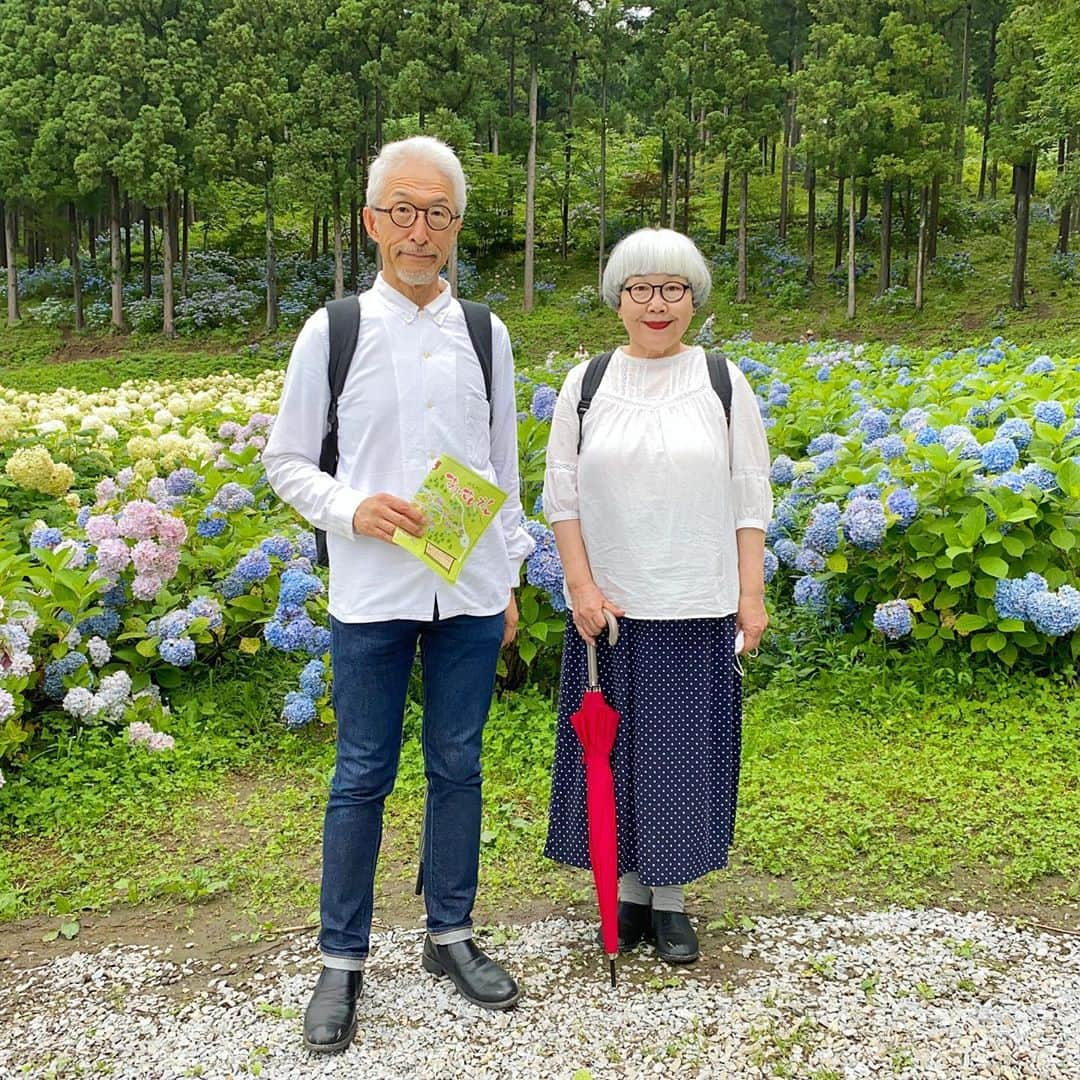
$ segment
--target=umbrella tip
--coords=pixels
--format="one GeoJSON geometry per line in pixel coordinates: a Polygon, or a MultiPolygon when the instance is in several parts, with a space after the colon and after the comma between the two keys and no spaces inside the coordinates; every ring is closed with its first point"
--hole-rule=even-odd
{"type": "Polygon", "coordinates": [[[616,974],[616,966],[614,957],[609,957],[608,964],[609,962],[609,970],[611,987],[615,988],[617,983],[616,974]]]}

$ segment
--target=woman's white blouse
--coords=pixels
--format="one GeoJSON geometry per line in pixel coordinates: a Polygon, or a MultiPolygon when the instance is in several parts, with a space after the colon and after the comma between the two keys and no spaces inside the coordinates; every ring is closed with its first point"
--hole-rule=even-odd
{"type": "Polygon", "coordinates": [[[640,359],[616,349],[584,420],[582,448],[579,457],[577,408],[587,361],[569,372],[556,402],[547,454],[543,506],[549,523],[578,518],[593,578],[605,597],[637,619],[678,619],[726,616],[737,611],[739,594],[737,528],[766,529],[772,515],[769,445],[754,393],[741,371],[728,360],[733,389],[730,432],[721,402],[710,383],[704,350],[696,347],[668,358],[640,359]]]}

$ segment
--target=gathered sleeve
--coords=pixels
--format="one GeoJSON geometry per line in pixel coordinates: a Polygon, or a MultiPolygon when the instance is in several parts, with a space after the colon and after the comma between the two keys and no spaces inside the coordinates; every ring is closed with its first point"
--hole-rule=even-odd
{"type": "Polygon", "coordinates": [[[732,420],[729,432],[729,453],[734,524],[736,529],[753,528],[766,531],[773,513],[773,499],[770,482],[770,453],[765,428],[754,392],[742,371],[729,360],[728,365],[732,383],[732,420]]]}
{"type": "Polygon", "coordinates": [[[544,514],[549,524],[579,518],[578,465],[578,449],[579,423],[577,409],[587,361],[569,372],[558,395],[551,423],[551,429],[547,450],[543,494],[544,514]]]}

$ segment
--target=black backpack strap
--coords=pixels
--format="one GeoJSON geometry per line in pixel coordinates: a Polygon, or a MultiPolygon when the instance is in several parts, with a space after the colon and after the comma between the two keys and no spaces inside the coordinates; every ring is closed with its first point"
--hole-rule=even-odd
{"type": "Polygon", "coordinates": [[[708,352],[707,357],[708,370],[710,381],[723,406],[728,427],[730,430],[733,388],[726,356],[718,352],[708,352]]]}
{"type": "MultiPolygon", "coordinates": [[[[330,395],[327,417],[327,430],[322,441],[319,464],[321,471],[335,475],[339,459],[338,436],[338,404],[357,346],[361,317],[361,309],[358,297],[354,295],[326,303],[329,325],[329,343],[328,376],[330,395]]],[[[317,562],[321,565],[328,565],[325,531],[316,529],[317,562]]]]}
{"type": "Polygon", "coordinates": [[[490,308],[483,304],[463,299],[458,299],[463,310],[470,339],[482,370],[486,396],[489,403],[489,423],[493,421],[492,384],[493,380],[493,334],[490,308]]]}
{"type": "Polygon", "coordinates": [[[591,405],[594,396],[603,378],[612,355],[610,351],[591,358],[584,374],[577,410],[579,425],[579,434],[577,450],[580,456],[583,433],[583,422],[585,414],[591,405]]]}

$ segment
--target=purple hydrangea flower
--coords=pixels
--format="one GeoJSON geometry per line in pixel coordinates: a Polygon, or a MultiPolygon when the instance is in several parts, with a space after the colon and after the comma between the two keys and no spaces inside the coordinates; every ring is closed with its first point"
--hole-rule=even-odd
{"type": "Polygon", "coordinates": [[[166,490],[169,495],[175,497],[180,497],[188,495],[194,490],[200,479],[198,475],[194,470],[185,467],[174,470],[165,480],[166,490]]]}
{"type": "Polygon", "coordinates": [[[254,495],[250,490],[235,482],[228,482],[221,487],[215,495],[211,505],[217,509],[226,512],[234,512],[252,506],[254,502],[254,495]]]}

